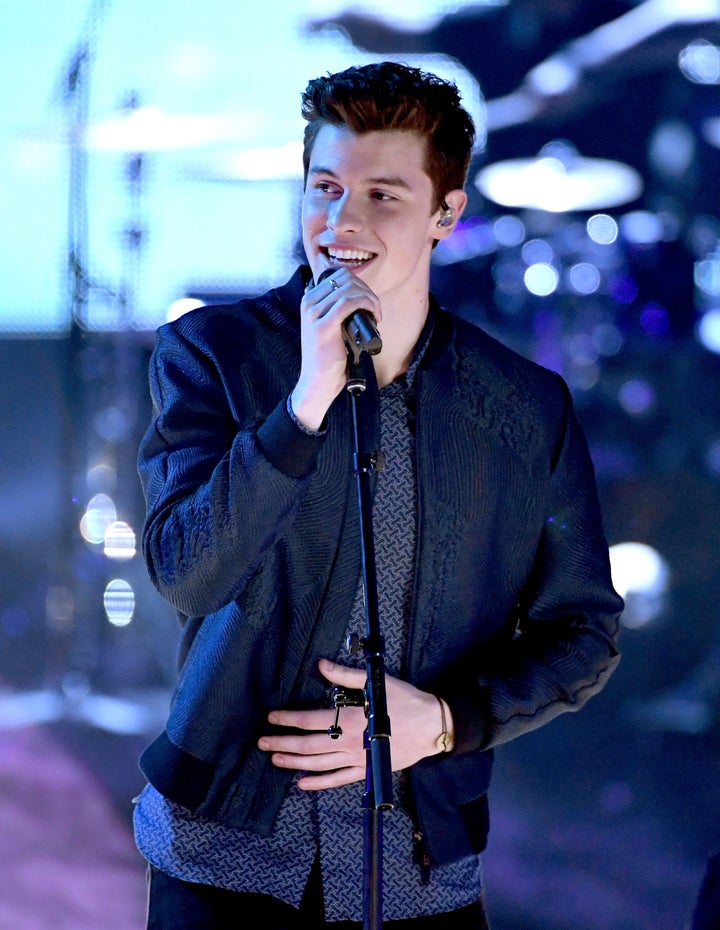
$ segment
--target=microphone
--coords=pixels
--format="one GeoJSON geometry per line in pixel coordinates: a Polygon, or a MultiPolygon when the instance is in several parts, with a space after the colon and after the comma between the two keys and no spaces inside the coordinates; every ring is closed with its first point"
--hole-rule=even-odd
{"type": "MultiPolygon", "coordinates": [[[[371,355],[378,355],[382,348],[382,341],[372,314],[368,311],[362,310],[356,310],[342,324],[343,337],[349,352],[353,353],[356,363],[363,351],[371,355]]],[[[334,269],[328,268],[321,273],[317,282],[319,284],[333,273],[334,269]]]]}

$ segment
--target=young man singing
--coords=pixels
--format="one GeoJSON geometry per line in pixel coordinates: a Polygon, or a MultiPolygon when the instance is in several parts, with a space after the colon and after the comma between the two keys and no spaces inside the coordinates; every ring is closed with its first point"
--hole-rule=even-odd
{"type": "Polygon", "coordinates": [[[389,928],[485,928],[480,857],[488,831],[487,799],[493,748],[580,706],[602,687],[618,661],[615,639],[621,602],[612,587],[590,458],[565,385],[558,376],[519,356],[441,307],[428,292],[433,244],[451,234],[467,202],[464,187],[475,131],[453,85],[415,69],[387,61],[312,80],[303,95],[305,185],[301,225],[307,261],[287,283],[255,299],[195,311],[160,329],[150,369],[154,419],[141,445],[139,462],[147,503],[143,548],[152,581],[179,613],[183,628],[179,678],[166,728],[140,760],[149,783],[136,808],[136,840],[150,867],[149,930],[249,927],[258,912],[264,928],[358,928],[362,919],[362,800],[365,773],[364,708],[343,708],[341,739],[327,736],[334,714],[326,699],[331,686],[364,689],[365,668],[345,647],[346,634],[365,630],[344,321],[358,310],[375,316],[383,351],[365,359],[371,447],[385,452],[386,468],[373,476],[373,517],[395,804],[384,818],[384,917],[389,928]]]}

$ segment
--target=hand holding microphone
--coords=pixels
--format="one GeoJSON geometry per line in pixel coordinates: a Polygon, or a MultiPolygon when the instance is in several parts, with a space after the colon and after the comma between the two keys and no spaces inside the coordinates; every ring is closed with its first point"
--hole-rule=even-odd
{"type": "MultiPolygon", "coordinates": [[[[365,310],[355,310],[343,321],[342,328],[343,337],[349,352],[353,355],[356,364],[362,352],[366,352],[370,355],[377,355],[382,350],[382,341],[374,319],[371,313],[365,310]]],[[[334,269],[328,268],[323,271],[319,277],[317,285],[328,278],[333,274],[334,269]]],[[[337,288],[336,283],[331,279],[332,287],[337,288]]]]}
{"type": "Polygon", "coordinates": [[[304,426],[310,429],[319,429],[333,401],[348,382],[349,367],[358,366],[363,350],[375,355],[380,351],[381,342],[373,314],[377,313],[379,318],[382,312],[378,299],[361,280],[343,269],[325,269],[316,282],[311,279],[301,302],[301,342],[302,362],[299,378],[290,398],[294,414],[304,426]],[[357,309],[371,306],[373,310],[357,309]],[[348,366],[348,352],[352,355],[348,366]]]}

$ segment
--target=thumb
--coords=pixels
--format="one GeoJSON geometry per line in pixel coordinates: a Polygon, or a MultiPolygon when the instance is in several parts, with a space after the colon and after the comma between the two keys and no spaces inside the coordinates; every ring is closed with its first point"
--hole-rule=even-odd
{"type": "Polygon", "coordinates": [[[320,659],[318,665],[321,674],[331,683],[353,689],[360,690],[364,688],[367,676],[364,669],[347,667],[335,663],[327,659],[320,659]]]}

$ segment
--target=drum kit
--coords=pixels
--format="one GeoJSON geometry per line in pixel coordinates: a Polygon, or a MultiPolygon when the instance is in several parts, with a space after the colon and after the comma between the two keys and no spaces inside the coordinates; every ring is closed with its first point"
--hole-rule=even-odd
{"type": "MultiPolygon", "coordinates": [[[[474,186],[492,209],[570,214],[614,209],[641,200],[645,183],[637,168],[612,158],[587,157],[572,146],[572,126],[593,103],[593,96],[607,79],[617,87],[623,80],[676,63],[684,47],[698,34],[706,41],[717,38],[720,27],[720,0],[689,0],[684,5],[662,0],[647,0],[620,17],[569,43],[532,70],[512,94],[485,102],[481,135],[493,135],[511,127],[548,129],[549,133],[567,132],[570,142],[549,135],[546,145],[535,155],[506,159],[482,166],[473,177],[474,186]]],[[[81,119],[61,132],[60,139],[74,149],[87,153],[119,153],[136,167],[134,194],[137,198],[143,157],[167,152],[189,152],[189,177],[201,181],[252,183],[260,181],[295,181],[301,178],[301,147],[298,137],[283,139],[275,136],[262,146],[252,126],[258,114],[168,113],[156,106],[140,105],[136,99],[104,120],[83,124],[81,119]]],[[[720,148],[720,114],[705,119],[700,132],[711,145],[720,148]]],[[[129,248],[139,249],[142,238],[137,230],[125,238],[129,248]]]]}
{"type": "MultiPolygon", "coordinates": [[[[170,114],[155,106],[139,106],[123,109],[107,118],[78,129],[55,130],[48,132],[25,131],[20,140],[35,144],[59,142],[82,148],[90,153],[114,153],[129,156],[143,156],[172,151],[211,150],[211,154],[196,160],[195,178],[213,181],[248,182],[259,180],[283,180],[302,177],[302,142],[289,140],[273,146],[250,146],[243,144],[244,122],[241,118],[202,114],[170,114]]],[[[559,155],[548,155],[545,150],[533,158],[526,157],[506,160],[481,168],[474,180],[479,191],[496,204],[515,209],[539,209],[554,212],[570,212],[613,207],[635,200],[642,192],[642,181],[637,171],[617,161],[583,157],[568,143],[559,155]]],[[[707,120],[704,129],[708,141],[720,148],[720,117],[707,120]]]]}

